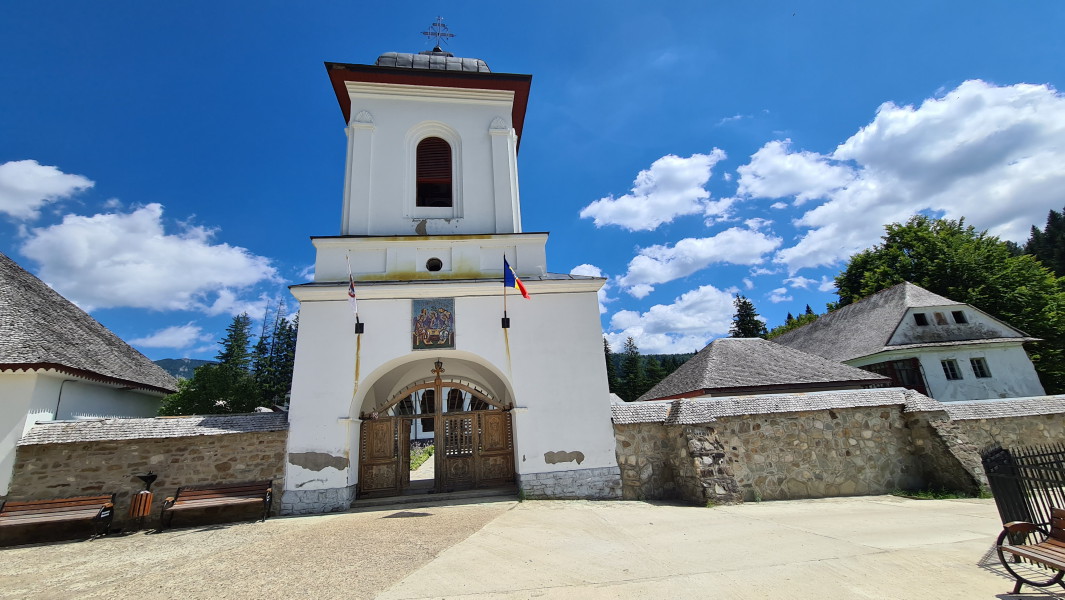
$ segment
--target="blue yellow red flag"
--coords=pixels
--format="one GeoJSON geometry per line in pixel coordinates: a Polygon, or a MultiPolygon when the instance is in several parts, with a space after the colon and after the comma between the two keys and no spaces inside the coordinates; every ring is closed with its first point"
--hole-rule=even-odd
{"type": "Polygon", "coordinates": [[[521,281],[516,275],[512,268],[504,256],[504,288],[514,288],[518,290],[524,298],[529,299],[530,297],[525,287],[521,281]]]}

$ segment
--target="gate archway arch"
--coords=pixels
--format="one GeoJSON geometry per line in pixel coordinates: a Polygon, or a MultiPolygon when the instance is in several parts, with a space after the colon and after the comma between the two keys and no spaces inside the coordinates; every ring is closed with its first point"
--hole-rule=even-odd
{"type": "Polygon", "coordinates": [[[511,412],[512,405],[494,397],[484,386],[463,377],[444,376],[444,362],[437,358],[432,371],[435,377],[412,381],[403,385],[373,411],[360,413],[361,424],[358,492],[360,497],[398,495],[410,490],[410,440],[431,434],[435,450],[433,457],[435,470],[434,491],[443,492],[514,484],[515,472],[511,412]]]}

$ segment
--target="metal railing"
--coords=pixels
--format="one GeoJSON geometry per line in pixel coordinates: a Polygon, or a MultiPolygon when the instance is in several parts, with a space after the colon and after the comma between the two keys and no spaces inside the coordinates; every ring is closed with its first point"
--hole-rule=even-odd
{"type": "Polygon", "coordinates": [[[1012,521],[1025,521],[1040,524],[1050,523],[1051,508],[1065,508],[1065,444],[1049,444],[1041,446],[1032,446],[1008,449],[997,446],[981,452],[982,463],[1003,524],[1012,521]]]}

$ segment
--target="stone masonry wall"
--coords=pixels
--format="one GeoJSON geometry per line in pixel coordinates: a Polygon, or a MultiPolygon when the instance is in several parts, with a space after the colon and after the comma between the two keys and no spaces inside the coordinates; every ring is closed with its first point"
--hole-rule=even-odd
{"type": "Polygon", "coordinates": [[[1011,447],[1037,445],[1049,443],[1059,443],[1065,440],[1065,413],[980,419],[960,419],[952,422],[981,450],[994,445],[1000,445],[1007,448],[1011,447]]]}
{"type": "Polygon", "coordinates": [[[286,450],[287,431],[272,431],[169,438],[25,445],[18,447],[8,500],[33,500],[110,493],[117,493],[114,527],[123,527],[127,523],[131,496],[145,487],[135,476],[152,470],[159,476],[152,488],[154,499],[150,516],[145,522],[145,527],[157,525],[164,498],[175,494],[179,486],[273,479],[274,483],[274,513],[279,510],[286,450]]]}
{"type": "Polygon", "coordinates": [[[613,467],[594,468],[552,472],[519,474],[518,483],[524,497],[530,499],[593,499],[604,500],[621,498],[622,484],[618,468],[613,467]]]}
{"type": "Polygon", "coordinates": [[[686,456],[678,446],[684,439],[680,427],[651,423],[614,425],[618,461],[622,483],[622,498],[626,500],[656,500],[675,499],[680,497],[676,481],[676,474],[680,463],[686,456]]]}
{"type": "Polygon", "coordinates": [[[736,478],[745,500],[806,498],[815,497],[881,494],[923,485],[912,450],[910,436],[900,406],[849,408],[781,414],[721,418],[707,428],[725,445],[736,478]]]}
{"type": "Polygon", "coordinates": [[[711,423],[694,426],[669,426],[653,423],[615,425],[618,459],[622,469],[623,497],[654,499],[678,498],[696,504],[744,501],[889,493],[894,490],[922,487],[926,483],[915,455],[915,444],[900,406],[868,407],[720,418],[711,423]]]}

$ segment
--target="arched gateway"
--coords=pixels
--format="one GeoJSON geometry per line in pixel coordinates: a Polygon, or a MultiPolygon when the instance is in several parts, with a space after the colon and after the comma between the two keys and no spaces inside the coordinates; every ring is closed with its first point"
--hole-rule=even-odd
{"type": "Polygon", "coordinates": [[[513,430],[510,411],[512,407],[494,398],[483,386],[464,378],[446,377],[442,361],[436,360],[433,371],[435,377],[413,382],[400,389],[384,405],[360,414],[361,423],[358,496],[363,497],[388,496],[406,493],[411,487],[410,455],[411,442],[432,440],[435,451],[433,456],[435,476],[431,489],[441,492],[508,485],[514,482],[513,430]]]}

